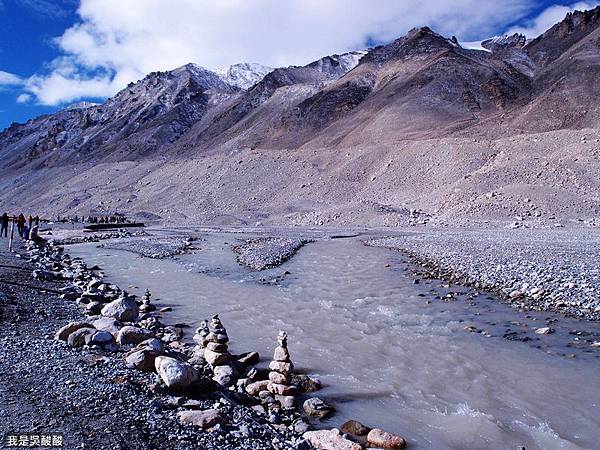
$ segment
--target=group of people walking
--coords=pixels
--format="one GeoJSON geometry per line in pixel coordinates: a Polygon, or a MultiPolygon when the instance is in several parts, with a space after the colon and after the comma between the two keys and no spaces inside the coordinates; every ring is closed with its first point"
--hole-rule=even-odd
{"type": "Polygon", "coordinates": [[[17,227],[18,233],[21,238],[29,238],[29,233],[33,227],[39,225],[40,219],[37,215],[34,217],[30,215],[27,219],[22,213],[17,216],[10,216],[5,211],[2,216],[1,222],[0,233],[0,237],[8,237],[8,229],[10,223],[15,223],[17,227]]]}

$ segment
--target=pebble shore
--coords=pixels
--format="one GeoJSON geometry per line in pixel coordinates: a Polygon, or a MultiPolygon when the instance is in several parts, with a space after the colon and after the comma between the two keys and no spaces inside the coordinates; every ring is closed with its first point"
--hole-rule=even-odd
{"type": "Polygon", "coordinates": [[[385,247],[405,252],[423,267],[424,275],[499,293],[513,307],[525,310],[552,311],[592,320],[600,320],[600,235],[597,231],[588,229],[562,229],[558,230],[479,230],[459,231],[443,230],[372,239],[365,242],[369,246],[385,247]]]}

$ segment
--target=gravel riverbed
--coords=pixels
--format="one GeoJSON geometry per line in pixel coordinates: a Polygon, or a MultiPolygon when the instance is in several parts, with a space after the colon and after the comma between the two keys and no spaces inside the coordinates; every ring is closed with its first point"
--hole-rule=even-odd
{"type": "Polygon", "coordinates": [[[112,249],[129,251],[145,257],[160,259],[170,257],[184,253],[192,247],[192,240],[189,238],[175,237],[145,237],[141,238],[122,239],[103,244],[99,247],[112,249]]]}
{"type": "Polygon", "coordinates": [[[238,262],[243,265],[253,270],[261,270],[278,266],[290,258],[304,245],[309,241],[301,239],[278,237],[266,237],[247,240],[233,246],[233,251],[238,254],[238,262]]]}
{"type": "Polygon", "coordinates": [[[426,275],[498,292],[516,308],[554,311],[594,320],[600,320],[600,234],[596,229],[521,230],[436,230],[391,237],[374,238],[366,241],[367,245],[396,249],[407,253],[422,266],[426,275]]]}

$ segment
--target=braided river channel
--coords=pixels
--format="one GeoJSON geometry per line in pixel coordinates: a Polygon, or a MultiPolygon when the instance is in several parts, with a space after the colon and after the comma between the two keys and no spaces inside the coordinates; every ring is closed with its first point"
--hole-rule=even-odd
{"type": "Polygon", "coordinates": [[[103,269],[106,280],[140,296],[149,287],[157,305],[174,308],[160,319],[167,324],[188,323],[187,339],[200,322],[218,312],[229,334],[232,352],[259,351],[262,365],[268,364],[280,329],[288,332],[290,354],[297,369],[320,379],[325,387],[315,395],[336,406],[337,413],[320,426],[334,427],[351,418],[403,435],[413,449],[600,449],[600,350],[581,344],[579,329],[598,340],[600,324],[550,314],[515,311],[495,296],[437,280],[417,279],[417,267],[398,251],[364,246],[365,235],[334,238],[323,235],[301,248],[290,260],[272,270],[252,271],[240,266],[230,245],[252,234],[195,230],[169,230],[173,234],[191,234],[198,237],[193,251],[168,259],[151,259],[128,251],[98,248],[98,244],[79,244],[66,247],[67,252],[103,269]],[[550,318],[555,332],[549,335],[535,335],[534,328],[543,327],[550,318]]]}

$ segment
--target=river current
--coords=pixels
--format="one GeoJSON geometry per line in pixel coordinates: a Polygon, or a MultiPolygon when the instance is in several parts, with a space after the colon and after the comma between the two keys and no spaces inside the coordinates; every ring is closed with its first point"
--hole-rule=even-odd
{"type": "MultiPolygon", "coordinates": [[[[107,280],[140,296],[149,287],[158,306],[171,306],[174,311],[163,314],[163,321],[169,324],[184,322],[190,325],[188,339],[199,322],[218,312],[230,335],[232,352],[258,350],[266,364],[275,346],[278,329],[288,332],[290,353],[296,368],[319,378],[326,387],[316,395],[335,405],[338,413],[325,424],[336,427],[350,418],[404,435],[413,449],[600,449],[600,350],[578,347],[574,330],[585,325],[573,319],[558,317],[553,335],[537,336],[532,330],[549,318],[549,314],[516,312],[493,296],[434,280],[415,280],[414,267],[400,252],[364,246],[359,236],[345,239],[320,239],[303,247],[292,259],[277,268],[255,273],[239,266],[230,246],[241,236],[227,233],[204,233],[193,252],[170,259],[148,259],[126,251],[97,248],[96,244],[69,245],[67,252],[103,269],[107,280]],[[510,332],[526,341],[506,339],[510,332]]],[[[594,332],[600,331],[598,324],[586,324],[594,332]]]]}

